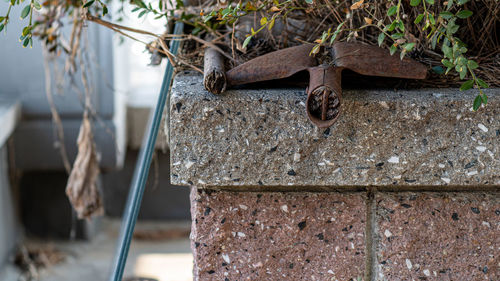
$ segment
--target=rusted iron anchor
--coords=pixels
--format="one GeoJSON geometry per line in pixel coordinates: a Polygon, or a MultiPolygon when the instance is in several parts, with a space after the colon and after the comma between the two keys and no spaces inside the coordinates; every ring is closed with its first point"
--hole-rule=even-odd
{"type": "Polygon", "coordinates": [[[309,55],[313,47],[312,45],[301,45],[280,50],[255,58],[226,72],[228,86],[232,86],[277,79],[287,78],[301,71],[308,71],[310,79],[306,90],[307,94],[306,107],[307,114],[312,123],[321,128],[327,128],[334,124],[340,115],[342,101],[341,74],[343,69],[349,69],[362,75],[414,79],[425,79],[428,70],[424,65],[408,58],[401,60],[398,55],[391,56],[387,50],[374,46],[365,45],[358,43],[342,43],[336,43],[331,47],[324,48],[314,57],[309,55]]]}

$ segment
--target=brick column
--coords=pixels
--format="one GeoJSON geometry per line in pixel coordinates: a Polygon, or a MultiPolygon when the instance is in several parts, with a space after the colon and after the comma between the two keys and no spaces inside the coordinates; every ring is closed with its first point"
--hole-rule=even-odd
{"type": "Polygon", "coordinates": [[[444,193],[440,192],[432,193],[427,192],[415,193],[402,192],[404,193],[378,193],[375,197],[376,203],[376,230],[374,238],[376,242],[376,263],[374,269],[377,273],[376,280],[397,280],[403,276],[408,280],[500,280],[500,193],[444,193]]]}
{"type": "Polygon", "coordinates": [[[220,97],[204,92],[200,75],[184,74],[176,77],[172,91],[170,114],[171,179],[174,184],[191,186],[192,246],[195,260],[194,273],[196,280],[500,280],[500,90],[489,90],[489,105],[478,113],[468,110],[475,93],[463,93],[456,90],[390,91],[345,91],[343,114],[332,128],[321,130],[311,125],[306,116],[304,107],[305,95],[301,89],[240,90],[230,91],[220,97]]]}
{"type": "Polygon", "coordinates": [[[194,272],[196,280],[301,280],[296,278],[302,276],[304,280],[351,280],[362,279],[365,274],[365,259],[366,199],[364,193],[355,193],[255,192],[222,192],[218,191],[208,192],[192,187],[192,246],[195,259],[195,268],[194,272]]]}

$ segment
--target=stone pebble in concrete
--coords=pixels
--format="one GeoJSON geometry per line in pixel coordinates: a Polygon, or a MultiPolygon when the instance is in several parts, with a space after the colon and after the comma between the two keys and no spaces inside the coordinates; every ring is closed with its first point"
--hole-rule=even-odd
{"type": "Polygon", "coordinates": [[[376,217],[378,240],[376,269],[375,280],[500,280],[500,193],[377,193],[376,198],[376,217]]]}
{"type": "Polygon", "coordinates": [[[366,196],[362,193],[299,193],[203,191],[192,188],[191,194],[193,223],[191,238],[195,264],[195,280],[364,280],[365,264],[365,238],[366,196]]]}

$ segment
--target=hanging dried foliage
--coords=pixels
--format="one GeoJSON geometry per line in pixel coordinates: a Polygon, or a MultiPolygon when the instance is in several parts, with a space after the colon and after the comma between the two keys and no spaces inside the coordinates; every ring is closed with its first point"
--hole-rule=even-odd
{"type": "Polygon", "coordinates": [[[78,146],[78,153],[66,187],[66,193],[79,218],[90,218],[93,216],[104,214],[101,195],[97,186],[97,178],[99,174],[99,164],[94,141],[91,124],[86,113],[83,119],[77,142],[78,146]]]}

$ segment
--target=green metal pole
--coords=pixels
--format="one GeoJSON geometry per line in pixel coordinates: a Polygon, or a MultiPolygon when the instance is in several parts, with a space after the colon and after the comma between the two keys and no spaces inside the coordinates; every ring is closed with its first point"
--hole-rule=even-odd
{"type": "MultiPolygon", "coordinates": [[[[169,61],[166,68],[160,94],[154,111],[149,120],[148,130],[144,137],[139,156],[134,172],[133,178],[126,205],[121,227],[116,254],[112,265],[112,269],[109,280],[112,281],[121,281],[126,263],[133,233],[140,208],[152,158],[159,128],[174,72],[174,67],[169,61]]],[[[175,24],[174,31],[175,36],[181,34],[183,31],[184,24],[180,21],[175,24]]],[[[173,54],[177,53],[181,41],[173,40],[170,49],[173,54]]]]}

